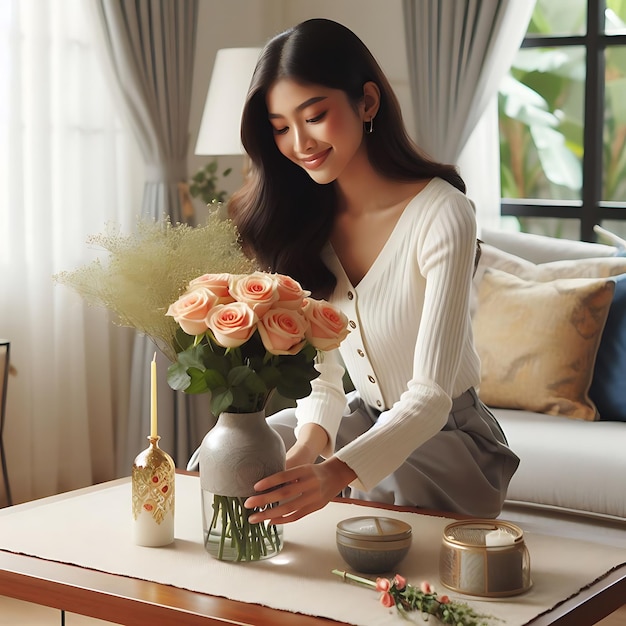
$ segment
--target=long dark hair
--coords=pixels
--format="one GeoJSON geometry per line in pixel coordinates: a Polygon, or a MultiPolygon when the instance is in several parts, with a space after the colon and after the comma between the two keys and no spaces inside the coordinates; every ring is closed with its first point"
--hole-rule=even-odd
{"type": "Polygon", "coordinates": [[[465,184],[454,167],[434,162],[421,153],[406,133],[397,99],[388,81],[374,57],[360,39],[344,25],[325,19],[310,19],[272,38],[263,49],[252,78],[242,115],[241,132],[242,142],[251,160],[250,172],[242,188],[233,195],[229,203],[229,214],[237,225],[244,247],[265,269],[290,275],[319,297],[328,297],[337,281],[321,260],[320,252],[331,234],[337,203],[334,183],[324,185],[314,182],[304,170],[281,154],[276,146],[266,104],[267,92],[276,80],[284,78],[307,84],[323,86],[344,91],[353,106],[363,99],[363,84],[372,80],[380,89],[380,106],[375,118],[375,132],[365,135],[368,158],[374,168],[384,176],[401,181],[410,181],[441,177],[465,193],[465,184]]]}

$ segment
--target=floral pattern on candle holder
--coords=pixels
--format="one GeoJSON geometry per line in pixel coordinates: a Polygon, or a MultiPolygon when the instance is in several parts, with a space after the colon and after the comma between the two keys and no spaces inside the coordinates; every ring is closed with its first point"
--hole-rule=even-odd
{"type": "Polygon", "coordinates": [[[157,439],[150,438],[151,446],[136,458],[132,470],[132,501],[133,519],[137,519],[142,510],[151,515],[157,524],[161,524],[167,515],[174,507],[174,486],[175,474],[173,461],[167,454],[158,448],[157,439]]]}

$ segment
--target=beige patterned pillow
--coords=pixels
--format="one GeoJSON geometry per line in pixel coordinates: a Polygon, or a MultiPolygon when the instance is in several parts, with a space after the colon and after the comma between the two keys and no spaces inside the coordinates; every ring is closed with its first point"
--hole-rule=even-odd
{"type": "Polygon", "coordinates": [[[582,258],[578,259],[553,261],[537,264],[488,244],[481,244],[482,254],[473,280],[470,304],[471,316],[475,314],[478,297],[477,293],[486,270],[491,268],[500,270],[524,279],[544,282],[562,278],[596,278],[614,276],[626,273],[626,257],[615,256],[582,258]]]}
{"type": "Polygon", "coordinates": [[[473,321],[475,344],[482,363],[482,376],[479,394],[483,402],[491,406],[518,409],[588,420],[597,420],[597,409],[588,396],[597,351],[615,288],[614,280],[605,279],[567,278],[546,282],[528,281],[495,269],[487,269],[478,289],[478,305],[473,321]]]}

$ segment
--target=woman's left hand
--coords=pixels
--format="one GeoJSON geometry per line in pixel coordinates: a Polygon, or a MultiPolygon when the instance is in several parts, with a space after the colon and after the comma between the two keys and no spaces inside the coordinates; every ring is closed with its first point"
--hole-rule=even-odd
{"type": "Polygon", "coordinates": [[[355,472],[339,459],[332,457],[320,463],[300,465],[264,478],[254,485],[256,491],[265,492],[249,497],[244,503],[247,508],[263,508],[270,504],[276,504],[261,512],[256,512],[248,518],[251,524],[268,520],[273,524],[282,524],[298,520],[306,515],[322,508],[340,493],[342,489],[356,478],[355,472]]]}

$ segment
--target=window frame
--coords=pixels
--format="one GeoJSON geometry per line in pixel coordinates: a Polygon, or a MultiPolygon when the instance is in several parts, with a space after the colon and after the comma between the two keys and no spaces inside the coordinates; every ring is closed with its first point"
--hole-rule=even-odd
{"type": "Polygon", "coordinates": [[[587,0],[587,31],[585,35],[565,36],[526,35],[520,48],[583,46],[586,51],[584,110],[584,146],[582,170],[583,179],[581,200],[517,199],[501,198],[501,216],[546,218],[578,219],[580,227],[580,240],[585,241],[595,241],[594,224],[601,224],[602,220],[626,220],[626,202],[602,202],[603,164],[604,101],[605,89],[605,49],[614,46],[626,46],[626,34],[606,34],[600,31],[604,29],[605,0],[587,0]]]}

